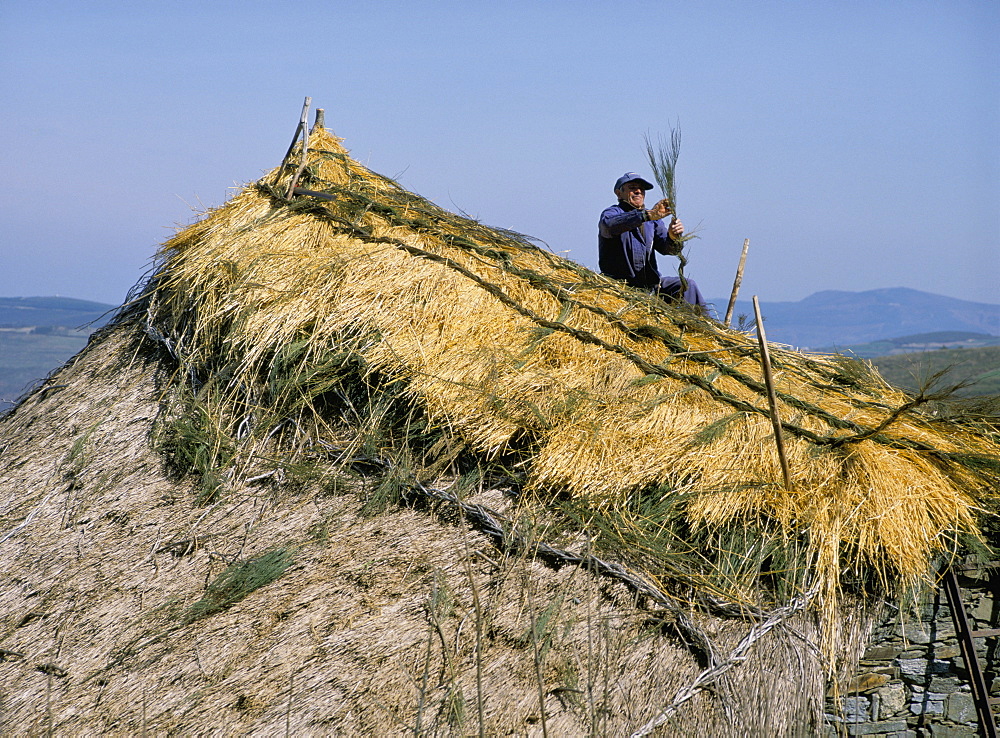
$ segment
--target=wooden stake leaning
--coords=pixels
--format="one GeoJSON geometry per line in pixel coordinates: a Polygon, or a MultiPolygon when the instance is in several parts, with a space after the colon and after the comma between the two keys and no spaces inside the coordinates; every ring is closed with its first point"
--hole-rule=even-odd
{"type": "Polygon", "coordinates": [[[761,352],[761,362],[767,393],[771,420],[774,431],[774,436],[782,471],[785,489],[792,490],[790,474],[783,442],[782,429],[773,382],[767,341],[757,296],[755,294],[752,299],[754,308],[758,341],[761,352]]]}
{"type": "Polygon", "coordinates": [[[730,326],[732,316],[735,304],[742,280],[744,268],[750,241],[748,237],[744,242],[735,280],[725,316],[724,323],[726,327],[730,326]]]}
{"type": "Polygon", "coordinates": [[[297,125],[291,142],[283,158],[278,171],[278,176],[280,176],[290,157],[300,134],[304,132],[305,128],[305,122],[311,102],[311,97],[306,96],[304,101],[299,123],[297,125]]]}
{"type": "Polygon", "coordinates": [[[301,114],[299,128],[303,135],[300,163],[288,186],[285,197],[286,200],[290,200],[299,179],[306,165],[309,136],[307,125],[308,112],[311,101],[311,97],[306,97],[301,114]]]}

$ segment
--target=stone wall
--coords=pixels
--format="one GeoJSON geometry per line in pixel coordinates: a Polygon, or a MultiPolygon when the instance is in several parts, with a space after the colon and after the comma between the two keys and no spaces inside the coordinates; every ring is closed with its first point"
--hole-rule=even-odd
{"type": "MultiPolygon", "coordinates": [[[[874,632],[870,646],[860,661],[858,670],[835,701],[831,696],[827,702],[827,726],[829,736],[890,736],[894,738],[971,738],[980,734],[968,675],[955,633],[951,612],[943,588],[927,595],[926,599],[905,612],[896,612],[874,632]]],[[[983,567],[960,570],[958,578],[970,626],[973,630],[999,627],[997,586],[1000,582],[997,568],[983,567]]],[[[991,695],[1000,696],[1000,638],[976,638],[975,644],[991,695]]]]}

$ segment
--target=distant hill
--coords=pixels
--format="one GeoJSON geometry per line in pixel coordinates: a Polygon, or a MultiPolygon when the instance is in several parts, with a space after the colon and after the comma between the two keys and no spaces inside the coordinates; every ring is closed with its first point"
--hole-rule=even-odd
{"type": "Polygon", "coordinates": [[[815,349],[820,352],[837,352],[868,359],[893,355],[949,349],[972,349],[1000,345],[1000,336],[963,331],[937,331],[880,340],[866,343],[823,347],[815,349]]]}
{"type": "Polygon", "coordinates": [[[110,317],[108,312],[116,307],[108,304],[64,297],[0,297],[0,328],[47,327],[57,326],[71,328],[77,328],[91,323],[95,324],[91,329],[102,326],[110,317]]]}
{"type": "Polygon", "coordinates": [[[109,321],[114,305],[63,297],[0,297],[0,412],[8,409],[25,390],[75,354],[85,346],[90,334],[109,321]]]}
{"type": "Polygon", "coordinates": [[[991,395],[1000,396],[1000,345],[978,348],[963,348],[929,351],[879,357],[872,360],[887,381],[905,390],[916,391],[938,372],[947,370],[946,374],[935,384],[940,387],[956,384],[961,381],[971,382],[970,386],[959,390],[957,394],[965,397],[991,395]]]}
{"type": "Polygon", "coordinates": [[[914,392],[926,387],[936,373],[945,372],[933,385],[937,389],[965,382],[970,384],[955,393],[960,397],[1000,396],[1000,336],[963,331],[935,331],[859,344],[817,349],[822,352],[837,352],[871,361],[887,381],[904,390],[914,392]]]}
{"type": "MultiPolygon", "coordinates": [[[[906,288],[888,288],[860,292],[838,291],[818,292],[798,302],[760,302],[768,339],[801,348],[838,347],[867,343],[894,337],[941,331],[956,331],[1000,336],[1000,305],[966,301],[906,288]]],[[[734,326],[739,315],[754,316],[750,300],[738,300],[734,314],[734,326]]],[[[720,314],[724,314],[729,299],[715,299],[714,303],[720,314]]]]}

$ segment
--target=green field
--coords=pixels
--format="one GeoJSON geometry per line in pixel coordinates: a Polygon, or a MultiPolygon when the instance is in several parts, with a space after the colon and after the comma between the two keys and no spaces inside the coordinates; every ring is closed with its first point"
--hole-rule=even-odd
{"type": "Polygon", "coordinates": [[[961,382],[972,382],[970,386],[960,389],[957,394],[963,397],[986,396],[1000,396],[1000,346],[988,346],[980,348],[963,348],[918,352],[878,357],[871,360],[877,367],[885,379],[894,385],[911,392],[915,391],[926,385],[930,378],[940,371],[947,371],[933,386],[941,388],[961,382]]]}

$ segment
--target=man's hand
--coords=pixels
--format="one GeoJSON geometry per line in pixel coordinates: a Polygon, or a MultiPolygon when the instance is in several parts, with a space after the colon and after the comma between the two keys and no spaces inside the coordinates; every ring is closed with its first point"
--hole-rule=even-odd
{"type": "Polygon", "coordinates": [[[671,223],[668,229],[669,236],[676,242],[680,242],[684,234],[683,223],[675,218],[671,223]]]}
{"type": "Polygon", "coordinates": [[[665,198],[659,201],[651,208],[647,210],[648,216],[650,220],[659,220],[673,213],[669,199],[665,198]]]}

